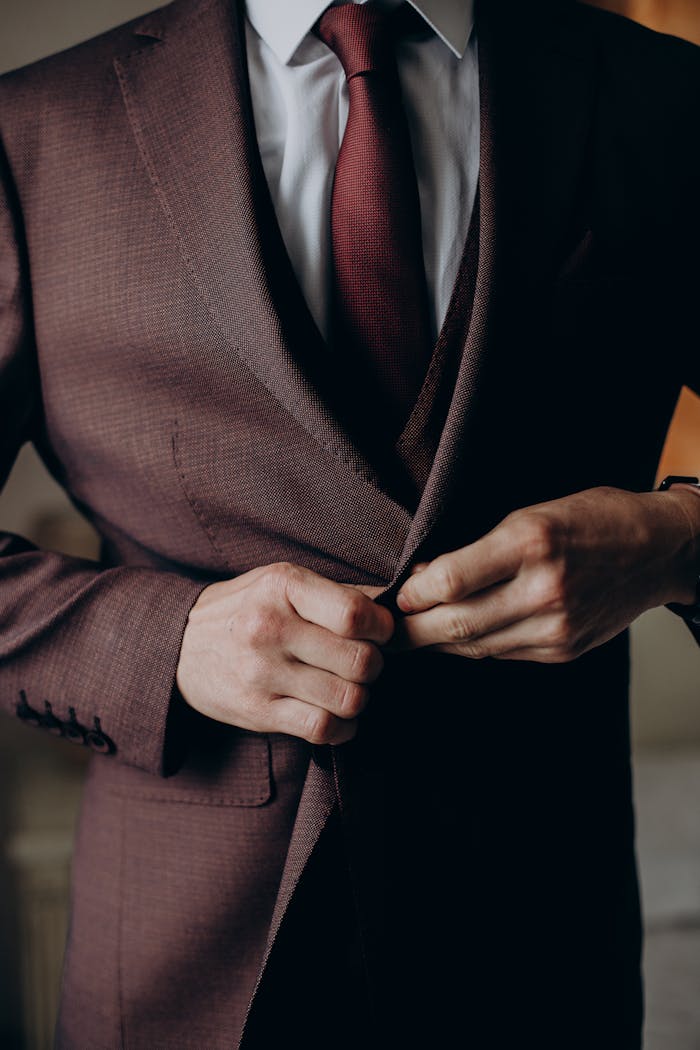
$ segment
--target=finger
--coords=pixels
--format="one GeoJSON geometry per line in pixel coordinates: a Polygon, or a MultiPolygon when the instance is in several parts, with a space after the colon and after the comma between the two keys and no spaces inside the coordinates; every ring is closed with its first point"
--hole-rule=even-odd
{"type": "Polygon", "coordinates": [[[549,648],[542,647],[540,648],[523,648],[510,650],[501,654],[497,654],[495,658],[502,660],[520,660],[541,663],[559,663],[573,658],[569,656],[563,656],[561,651],[549,648]]]}
{"type": "Polygon", "coordinates": [[[449,604],[441,604],[424,611],[401,618],[397,623],[396,630],[389,646],[391,651],[444,643],[460,643],[501,629],[535,614],[539,607],[538,597],[520,576],[511,581],[493,586],[466,600],[449,604]]]}
{"type": "Polygon", "coordinates": [[[333,674],[302,663],[296,663],[287,667],[284,673],[284,688],[286,693],[308,704],[325,709],[337,717],[344,719],[355,719],[365,707],[369,699],[369,686],[348,681],[333,674]]]}
{"type": "Polygon", "coordinates": [[[284,580],[286,597],[301,618],[325,628],[342,637],[368,640],[383,644],[390,638],[394,628],[392,613],[355,588],[340,584],[297,566],[291,566],[284,580]]]}
{"type": "Polygon", "coordinates": [[[337,745],[345,743],[355,736],[358,726],[357,720],[341,719],[322,708],[305,702],[295,697],[282,696],[271,701],[268,708],[269,713],[261,732],[278,732],[301,738],[314,745],[332,744],[337,745]]]}
{"type": "Polygon", "coordinates": [[[368,684],[376,680],[384,667],[384,659],[380,650],[374,643],[363,640],[346,639],[322,627],[300,620],[299,626],[288,643],[286,651],[290,656],[304,664],[330,672],[350,682],[368,684]]]}
{"type": "Polygon", "coordinates": [[[413,575],[422,571],[429,566],[430,562],[426,561],[416,562],[410,569],[410,575],[413,575]]]}
{"type": "Polygon", "coordinates": [[[499,660],[520,660],[541,663],[556,663],[569,662],[574,659],[576,655],[557,648],[549,647],[525,647],[499,652],[487,652],[471,653],[462,651],[462,647],[445,645],[432,647],[436,650],[474,659],[481,659],[487,656],[499,660]]]}
{"type": "Polygon", "coordinates": [[[451,603],[462,599],[473,593],[512,577],[517,571],[520,561],[519,551],[507,526],[499,526],[472,544],[437,557],[423,570],[412,575],[404,582],[397,595],[397,605],[405,612],[421,611],[442,603],[451,603]]]}
{"type": "Polygon", "coordinates": [[[453,653],[474,659],[482,659],[487,657],[505,658],[507,654],[519,650],[537,654],[539,662],[560,662],[573,658],[568,645],[559,640],[556,631],[557,618],[548,614],[532,616],[503,628],[468,640],[452,643],[440,643],[432,647],[434,650],[453,653]]]}
{"type": "Polygon", "coordinates": [[[355,589],[373,599],[385,591],[387,587],[374,585],[350,584],[341,584],[343,586],[355,589]]]}

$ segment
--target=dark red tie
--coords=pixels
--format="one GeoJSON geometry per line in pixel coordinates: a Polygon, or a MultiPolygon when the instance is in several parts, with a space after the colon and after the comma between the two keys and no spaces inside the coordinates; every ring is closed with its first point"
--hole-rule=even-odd
{"type": "Polygon", "coordinates": [[[378,411],[382,416],[382,433],[395,441],[419,393],[432,354],[427,291],[423,257],[419,197],[408,128],[402,102],[394,49],[397,27],[409,25],[412,9],[384,12],[371,1],[364,4],[349,3],[327,9],[318,22],[317,34],[335,52],[344,69],[349,89],[349,115],[337,162],[331,202],[331,234],[334,281],[332,297],[332,340],[335,351],[348,356],[339,367],[351,370],[366,394],[364,406],[355,404],[355,410],[378,411]]]}

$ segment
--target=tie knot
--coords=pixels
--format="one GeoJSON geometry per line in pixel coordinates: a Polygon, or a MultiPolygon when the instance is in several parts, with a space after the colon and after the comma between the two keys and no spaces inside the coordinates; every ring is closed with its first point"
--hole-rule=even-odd
{"type": "Polygon", "coordinates": [[[348,80],[362,73],[379,72],[395,68],[394,43],[397,36],[407,35],[415,30],[417,22],[423,23],[419,16],[406,2],[392,12],[381,9],[371,0],[365,3],[346,3],[328,8],[317,22],[316,32],[322,41],[336,54],[342,65],[348,80]]]}

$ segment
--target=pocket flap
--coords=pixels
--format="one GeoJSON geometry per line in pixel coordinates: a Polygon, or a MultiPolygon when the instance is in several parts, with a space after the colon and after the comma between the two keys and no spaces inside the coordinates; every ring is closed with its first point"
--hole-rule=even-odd
{"type": "Polygon", "coordinates": [[[177,773],[165,778],[156,776],[137,769],[129,769],[129,776],[120,778],[121,791],[128,796],[154,800],[218,806],[259,806],[270,800],[272,791],[270,744],[268,736],[203,718],[195,724],[185,760],[177,773]]]}

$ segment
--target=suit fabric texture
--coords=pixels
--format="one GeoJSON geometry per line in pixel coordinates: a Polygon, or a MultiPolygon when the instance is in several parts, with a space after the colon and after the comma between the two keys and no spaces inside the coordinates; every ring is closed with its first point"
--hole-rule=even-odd
{"type": "Polygon", "coordinates": [[[281,245],[254,140],[240,6],[225,0],[179,1],[0,79],[3,196],[0,202],[0,462],[6,474],[22,442],[32,439],[50,470],[103,536],[100,564],[38,550],[17,536],[0,542],[0,682],[6,711],[47,727],[45,700],[60,723],[99,728],[109,745],[91,764],[76,843],[71,916],[56,1043],[60,1048],[263,1047],[295,1044],[341,1046],[351,1023],[374,1045],[456,1046],[638,1049],[642,1022],[641,947],[629,747],[627,631],[567,664],[464,659],[426,651],[388,657],[355,742],[340,748],[314,748],[291,737],[246,732],[195,716],[178,695],[174,677],[187,614],[205,585],[278,560],[296,562],[337,581],[383,586],[379,601],[390,605],[412,562],[473,541],[514,509],[593,486],[649,490],[680,386],[700,384],[690,307],[698,231],[697,48],[576,4],[489,2],[477,10],[481,107],[480,191],[453,302],[417,404],[390,462],[377,462],[353,440],[352,420],[336,407],[337,381],[281,245]]]}

